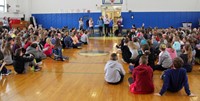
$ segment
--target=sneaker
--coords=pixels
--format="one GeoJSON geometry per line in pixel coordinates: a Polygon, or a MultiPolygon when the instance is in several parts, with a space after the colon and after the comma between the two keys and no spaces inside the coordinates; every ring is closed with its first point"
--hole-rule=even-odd
{"type": "Polygon", "coordinates": [[[77,49],[82,49],[82,47],[78,46],[77,49]]]}
{"type": "Polygon", "coordinates": [[[6,73],[2,73],[3,76],[6,76],[11,74],[11,70],[7,70],[7,72],[6,73]]]}
{"type": "Polygon", "coordinates": [[[34,71],[35,72],[37,72],[41,70],[41,67],[37,66],[35,66],[34,71]]]}
{"type": "Polygon", "coordinates": [[[63,55],[63,59],[68,60],[69,60],[69,57],[65,56],[65,58],[63,55]]]}
{"type": "Polygon", "coordinates": [[[38,65],[42,65],[42,61],[41,61],[36,64],[38,65]]]}
{"type": "Polygon", "coordinates": [[[67,59],[62,58],[61,61],[65,61],[67,59]]]}

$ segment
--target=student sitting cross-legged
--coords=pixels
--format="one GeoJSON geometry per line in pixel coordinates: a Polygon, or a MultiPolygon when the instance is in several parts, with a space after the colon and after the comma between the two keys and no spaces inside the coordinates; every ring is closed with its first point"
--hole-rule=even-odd
{"type": "Polygon", "coordinates": [[[11,72],[11,70],[9,70],[5,67],[6,63],[4,60],[3,62],[4,56],[1,50],[0,51],[0,81],[2,79],[2,75],[9,75],[11,72]]]}
{"type": "Polygon", "coordinates": [[[105,71],[105,81],[111,84],[117,84],[123,81],[123,80],[125,73],[125,72],[122,65],[116,60],[118,60],[117,55],[116,53],[112,53],[109,61],[106,63],[104,71],[105,71]]]}
{"type": "Polygon", "coordinates": [[[13,65],[14,66],[14,70],[19,74],[27,73],[29,66],[34,66],[34,71],[36,72],[40,70],[42,68],[38,66],[34,61],[34,56],[31,54],[25,54],[22,52],[22,48],[20,48],[16,50],[15,53],[13,65]]]}
{"type": "Polygon", "coordinates": [[[148,57],[144,55],[142,56],[141,56],[139,61],[140,65],[134,68],[132,72],[132,78],[131,76],[128,80],[130,87],[130,91],[135,94],[144,94],[153,93],[154,91],[153,76],[153,70],[150,66],[146,65],[148,64],[148,57]]]}
{"type": "Polygon", "coordinates": [[[172,68],[165,71],[163,77],[164,80],[162,88],[159,93],[155,93],[155,95],[162,96],[167,90],[171,92],[176,92],[180,91],[184,86],[185,91],[188,96],[193,96],[195,95],[191,93],[189,87],[187,73],[185,69],[184,68],[180,68],[182,67],[184,62],[183,61],[180,57],[175,57],[177,58],[174,58],[173,62],[173,66],[172,68]]]}

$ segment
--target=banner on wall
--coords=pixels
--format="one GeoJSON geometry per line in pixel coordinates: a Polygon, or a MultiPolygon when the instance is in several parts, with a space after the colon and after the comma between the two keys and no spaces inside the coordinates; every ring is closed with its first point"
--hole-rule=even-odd
{"type": "Polygon", "coordinates": [[[123,4],[123,0],[102,0],[102,4],[123,4]]]}

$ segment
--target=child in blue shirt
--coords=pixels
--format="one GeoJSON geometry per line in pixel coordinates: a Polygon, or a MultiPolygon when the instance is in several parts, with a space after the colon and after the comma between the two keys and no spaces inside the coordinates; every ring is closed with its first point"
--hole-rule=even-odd
{"type": "Polygon", "coordinates": [[[188,96],[193,96],[195,95],[191,93],[189,87],[187,73],[185,69],[181,68],[183,64],[183,60],[179,57],[175,57],[177,58],[174,58],[173,62],[173,66],[172,68],[165,71],[163,76],[164,80],[163,86],[159,93],[157,93],[154,95],[162,96],[167,90],[171,92],[176,92],[180,91],[184,86],[185,91],[188,96]]]}

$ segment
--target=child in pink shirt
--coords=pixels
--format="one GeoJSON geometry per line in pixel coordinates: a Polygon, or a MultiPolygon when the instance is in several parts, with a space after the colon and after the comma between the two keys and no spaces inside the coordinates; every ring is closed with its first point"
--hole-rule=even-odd
{"type": "Polygon", "coordinates": [[[44,49],[43,50],[45,55],[46,53],[46,56],[51,56],[52,54],[52,50],[54,47],[51,42],[51,39],[49,38],[46,39],[46,44],[44,45],[44,49]]]}
{"type": "Polygon", "coordinates": [[[177,57],[177,55],[176,50],[172,48],[172,44],[170,42],[169,44],[168,42],[167,47],[166,49],[170,56],[172,60],[177,57]]]}

